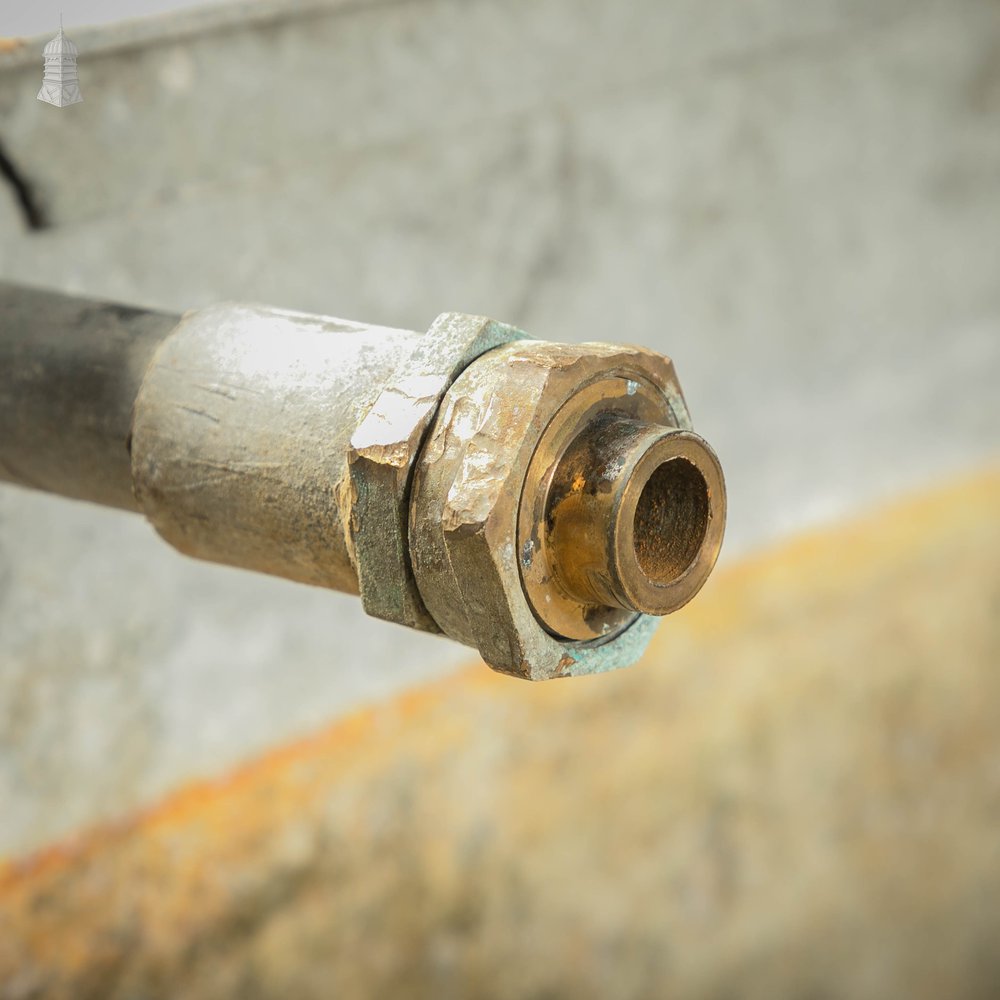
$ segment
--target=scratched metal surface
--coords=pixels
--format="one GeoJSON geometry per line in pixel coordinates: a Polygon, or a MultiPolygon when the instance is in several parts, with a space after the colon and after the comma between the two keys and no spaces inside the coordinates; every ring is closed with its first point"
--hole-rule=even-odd
{"type": "MultiPolygon", "coordinates": [[[[1000,441],[1000,285],[996,284],[1000,206],[1000,8],[971,0],[723,3],[710,18],[701,4],[639,0],[627,7],[570,0],[460,4],[439,0],[384,4],[302,4],[291,15],[192,23],[175,19],[116,40],[114,29],[77,33],[84,104],[62,111],[35,102],[41,64],[25,45],[0,56],[0,143],[35,197],[44,228],[28,230],[12,191],[0,189],[0,276],[178,311],[230,297],[420,329],[445,308],[490,314],[546,339],[638,341],[673,355],[698,427],[717,447],[730,483],[730,527],[724,558],[976,464],[1000,441]]],[[[3,486],[0,516],[0,856],[16,854],[155,798],[191,777],[210,775],[354,708],[454,668],[466,655],[459,647],[366,619],[354,599],[183,560],[138,519],[3,486]]]]}

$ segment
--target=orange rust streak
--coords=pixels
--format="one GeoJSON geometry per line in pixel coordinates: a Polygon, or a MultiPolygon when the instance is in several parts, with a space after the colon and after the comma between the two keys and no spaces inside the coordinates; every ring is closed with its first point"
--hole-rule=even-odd
{"type": "MultiPolygon", "coordinates": [[[[347,751],[356,750],[377,734],[377,720],[384,713],[378,706],[360,710],[331,724],[323,730],[270,750],[239,765],[227,774],[192,782],[174,791],[160,801],[119,819],[100,824],[20,858],[0,862],[0,893],[13,888],[25,879],[38,877],[68,865],[77,864],[113,843],[124,840],[145,829],[182,825],[228,799],[242,796],[256,787],[275,783],[297,762],[336,751],[340,770],[346,769],[352,759],[347,751]]],[[[455,682],[452,677],[398,695],[393,701],[394,713],[405,719],[418,715],[439,697],[440,690],[455,682]]],[[[508,680],[477,667],[460,670],[465,684],[504,684],[508,680]]]]}
{"type": "MultiPolygon", "coordinates": [[[[274,749],[221,776],[190,783],[152,805],[120,820],[104,823],[21,858],[0,862],[0,903],[78,867],[104,850],[132,839],[169,839],[171,832],[191,827],[215,828],[239,844],[251,844],[255,835],[306,808],[311,799],[311,782],[295,778],[295,769],[318,760],[324,783],[358,765],[372,768],[374,762],[390,759],[400,745],[412,753],[406,734],[415,720],[435,722],[435,738],[449,737],[448,742],[459,742],[466,733],[460,721],[449,729],[449,719],[435,719],[445,695],[459,687],[468,694],[513,702],[560,702],[569,695],[568,687],[610,682],[608,674],[556,684],[528,685],[488,671],[480,664],[441,680],[401,694],[387,702],[343,717],[319,732],[274,749]],[[247,800],[267,796],[267,810],[248,807],[247,800]]],[[[703,596],[671,618],[693,635],[741,629],[753,604],[746,596],[760,587],[761,578],[796,575],[807,562],[815,568],[826,562],[838,565],[842,581],[845,560],[868,561],[876,544],[883,560],[912,545],[914,519],[946,524],[957,507],[991,512],[1000,493],[1000,470],[992,470],[963,482],[890,508],[892,517],[884,509],[833,531],[819,529],[720,569],[704,588],[703,596]]],[[[643,662],[662,657],[669,629],[662,630],[643,662]]]]}
{"type": "MultiPolygon", "coordinates": [[[[894,625],[919,642],[924,608],[936,606],[920,584],[921,572],[971,574],[972,600],[957,587],[949,611],[978,627],[985,605],[982,588],[996,534],[1000,474],[992,473],[832,531],[817,532],[720,571],[697,600],[662,628],[643,667],[556,684],[526,685],[477,667],[348,716],[315,734],[271,751],[217,779],[194,782],[149,808],[3,866],[0,884],[0,983],[10,974],[43,996],[108,995],[155,995],[155,983],[185,984],[232,953],[234,969],[254,933],[285,935],[287,960],[300,969],[299,924],[316,910],[329,967],[349,971],[367,956],[369,972],[384,960],[367,921],[377,911],[386,942],[423,954],[426,906],[447,923],[517,872],[555,901],[545,920],[560,921],[559,893],[594,861],[597,874],[637,877],[618,854],[622,837],[643,857],[655,839],[666,871],[689,874],[691,817],[710,820],[721,787],[704,776],[745,766],[747,746],[783,731],[789,761],[808,748],[811,733],[799,726],[817,699],[839,693],[839,708],[828,719],[850,750],[837,772],[865,785],[865,801],[880,801],[888,790],[920,785],[914,803],[936,788],[945,815],[954,776],[982,764],[996,729],[989,698],[969,699],[943,728],[937,781],[927,785],[927,768],[873,767],[885,726],[877,714],[850,731],[857,704],[880,702],[878,685],[910,673],[841,672],[829,656],[862,654],[874,668],[880,653],[866,620],[872,596],[902,594],[894,625]],[[465,855],[486,833],[491,847],[481,858],[465,855]],[[672,788],[671,803],[653,808],[664,787],[672,788]],[[862,631],[840,642],[855,620],[862,631]]],[[[857,848],[866,878],[878,877],[885,857],[898,855],[898,838],[875,830],[857,848]]],[[[811,783],[788,780],[774,804],[787,825],[797,819],[811,783]]],[[[585,961],[572,934],[560,945],[564,971],[585,961]]],[[[968,652],[963,691],[975,690],[985,668],[968,652]]],[[[906,887],[930,862],[919,853],[898,870],[906,887]]],[[[990,872],[977,839],[963,856],[969,870],[990,872]]],[[[842,851],[834,854],[836,884],[861,862],[842,851]]],[[[950,651],[952,639],[939,617],[925,638],[950,651]]],[[[883,710],[917,720],[917,709],[888,699],[883,710]]],[[[367,981],[350,995],[399,995],[399,989],[371,990],[367,981]]],[[[773,830],[753,864],[770,865],[773,830]]],[[[655,908],[646,915],[675,925],[676,912],[655,908]]],[[[674,877],[659,881],[660,900],[674,897],[674,877]]],[[[931,673],[946,695],[955,671],[931,673]]],[[[823,823],[806,827],[805,842],[822,841],[823,823]]],[[[746,927],[757,927],[762,913],[754,902],[746,927]]],[[[830,745],[821,741],[811,750],[823,762],[830,745]]],[[[823,793],[811,806],[822,815],[829,804],[823,793]]],[[[906,822],[924,822],[912,807],[906,822]]]]}

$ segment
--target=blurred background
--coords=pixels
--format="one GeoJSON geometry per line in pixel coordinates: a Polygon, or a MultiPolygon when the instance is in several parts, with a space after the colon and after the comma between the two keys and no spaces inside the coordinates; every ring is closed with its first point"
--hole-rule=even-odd
{"type": "Polygon", "coordinates": [[[66,32],[78,46],[82,104],[60,110],[37,101],[44,43],[58,29],[60,6],[0,1],[0,144],[9,169],[0,190],[0,278],[177,311],[235,298],[421,330],[445,309],[489,314],[545,339],[638,342],[673,356],[699,431],[715,446],[728,476],[730,521],[721,566],[697,601],[665,622],[643,664],[618,674],[534,686],[491,675],[460,646],[365,618],[357,599],[183,559],[137,517],[0,485],[0,997],[191,997],[994,997],[1000,994],[1000,18],[997,0],[628,0],[255,0],[239,3],[62,2],[66,32]]]}

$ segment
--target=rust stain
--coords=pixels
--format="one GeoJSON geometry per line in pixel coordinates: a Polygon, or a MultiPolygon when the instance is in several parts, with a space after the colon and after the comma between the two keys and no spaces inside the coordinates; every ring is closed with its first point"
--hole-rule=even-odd
{"type": "MultiPolygon", "coordinates": [[[[566,685],[524,687],[503,675],[486,673],[476,664],[454,676],[396,695],[389,704],[360,710],[339,720],[319,732],[270,751],[244,763],[226,775],[193,782],[147,808],[116,821],[100,825],[18,859],[0,859],[0,894],[30,880],[81,862],[110,845],[149,830],[180,826],[216,808],[220,820],[226,802],[255,793],[256,788],[284,789],[283,806],[296,807],[309,793],[299,782],[284,783],[283,778],[301,762],[323,756],[326,775],[332,777],[350,768],[353,754],[366,747],[384,758],[390,744],[400,743],[405,724],[419,721],[458,685],[481,696],[537,703],[565,701],[566,685]]],[[[747,599],[765,580],[801,579],[803,567],[826,568],[836,587],[845,575],[862,570],[874,560],[884,561],[904,556],[914,543],[915,527],[926,523],[962,525],[963,519],[993,512],[1000,497],[1000,471],[990,471],[971,480],[872,514],[831,531],[818,529],[723,567],[705,589],[713,599],[689,605],[671,619],[693,635],[718,634],[720,627],[732,632],[746,626],[755,606],[747,599]]],[[[663,628],[642,661],[646,664],[662,658],[669,648],[670,628],[663,628]]],[[[810,573],[812,585],[822,587],[823,573],[810,573]]],[[[597,683],[609,683],[605,675],[597,683]]]]}
{"type": "MultiPolygon", "coordinates": [[[[0,998],[5,980],[25,982],[24,996],[118,996],[114,989],[158,992],[149,983],[180,983],[205,971],[196,942],[222,940],[249,948],[262,926],[280,938],[284,920],[319,921],[333,953],[349,956],[362,947],[348,925],[371,907],[405,923],[392,934],[418,942],[433,907],[454,907],[471,875],[463,869],[462,854],[486,836],[492,861],[475,862],[476,879],[496,870],[499,885],[514,877],[501,864],[519,864],[541,883],[579,837],[580,822],[599,840],[614,821],[644,845],[652,830],[672,831],[678,819],[647,816],[651,792],[668,784],[691,816],[702,816],[701,787],[690,784],[706,756],[731,749],[737,762],[764,736],[798,724],[803,674],[756,673],[762,653],[741,653],[751,635],[766,632],[801,653],[815,643],[819,660],[836,644],[847,617],[827,621],[832,606],[854,616],[872,594],[906,583],[919,603],[920,559],[937,568],[956,552],[968,559],[982,537],[984,565],[997,546],[995,511],[1000,507],[1000,470],[831,530],[816,532],[718,571],[698,600],[665,623],[639,668],[555,685],[526,685],[476,667],[337,721],[319,733],[272,751],[220,778],[193,783],[144,811],[0,866],[0,998]],[[403,891],[417,892],[414,915],[390,915],[403,891]],[[698,691],[698,676],[726,680],[709,701],[698,691]],[[773,686],[767,695],[753,691],[753,680],[773,686]],[[793,632],[798,615],[812,630],[793,632]],[[318,885],[329,895],[310,903],[318,885]]],[[[986,696],[967,708],[938,766],[967,769],[995,728],[986,696]]],[[[717,861],[693,860],[678,846],[678,879],[706,877],[710,900],[734,893],[717,861]]],[[[345,995],[363,995],[378,980],[387,991],[399,982],[371,969],[345,995]]],[[[845,673],[845,686],[867,705],[866,674],[845,673]]],[[[865,864],[887,864],[880,838],[864,846],[865,864]]],[[[807,676],[824,698],[832,665],[807,676]]],[[[888,722],[854,736],[859,755],[888,722]]],[[[583,946],[577,937],[560,945],[563,963],[583,946]]],[[[492,899],[500,891],[492,881],[468,890],[492,899]]],[[[901,778],[892,770],[884,780],[892,796],[901,778]]],[[[974,865],[979,847],[961,855],[974,865]]],[[[298,955],[287,941],[281,954],[298,955]]]]}
{"type": "MultiPolygon", "coordinates": [[[[350,767],[351,753],[384,735],[389,713],[400,723],[419,716],[451,682],[446,680],[400,694],[393,700],[391,709],[368,708],[343,718],[322,731],[267,752],[238,766],[227,774],[190,783],[155,804],[115,821],[101,824],[25,856],[0,862],[0,894],[23,883],[86,861],[100,851],[152,829],[166,831],[209,816],[210,826],[224,819],[228,803],[264,788],[270,791],[283,785],[285,798],[269,805],[296,806],[309,792],[297,782],[282,783],[297,763],[333,753],[338,756],[323,763],[329,777],[350,767]]],[[[479,666],[463,672],[462,683],[475,687],[479,681],[495,683],[489,674],[484,679],[479,666]]]]}

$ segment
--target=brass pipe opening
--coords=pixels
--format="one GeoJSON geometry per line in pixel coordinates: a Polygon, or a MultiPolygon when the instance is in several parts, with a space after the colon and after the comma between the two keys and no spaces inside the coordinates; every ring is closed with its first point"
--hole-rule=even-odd
{"type": "Polygon", "coordinates": [[[635,552],[640,569],[657,585],[669,584],[685,573],[694,561],[704,541],[708,525],[710,505],[708,485],[696,466],[684,459],[672,458],[658,466],[642,489],[634,516],[633,529],[635,552]]]}
{"type": "Polygon", "coordinates": [[[550,488],[546,514],[554,579],[569,597],[586,605],[652,615],[666,615],[688,601],[700,588],[714,564],[721,541],[722,482],[717,460],[702,438],[692,432],[636,421],[606,417],[593,421],[569,447],[557,466],[550,488]]]}
{"type": "Polygon", "coordinates": [[[725,493],[720,463],[706,441],[693,431],[662,427],[650,428],[645,441],[647,448],[637,460],[631,476],[621,487],[621,501],[616,522],[609,528],[615,595],[621,606],[645,614],[661,616],[677,610],[697,594],[715,565],[721,545],[725,515],[725,493]]]}
{"type": "Polygon", "coordinates": [[[555,639],[600,647],[638,626],[642,617],[663,616],[683,606],[699,591],[718,559],[725,524],[726,500],[723,476],[717,457],[707,443],[691,430],[682,396],[669,390],[673,373],[651,379],[651,369],[606,370],[574,387],[543,430],[522,487],[517,547],[522,583],[531,611],[540,625],[555,639]]]}

